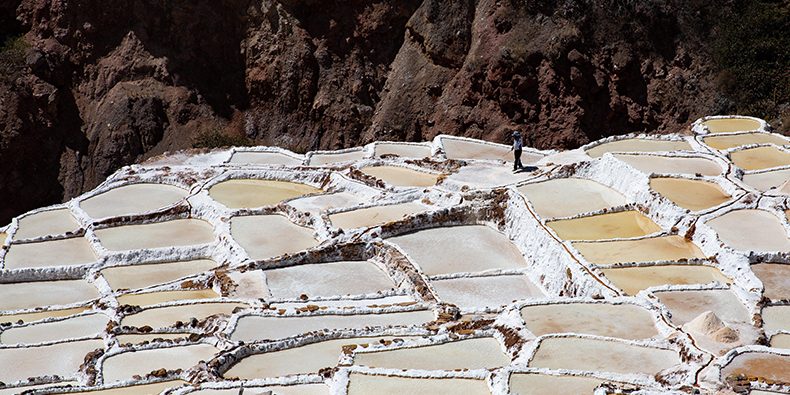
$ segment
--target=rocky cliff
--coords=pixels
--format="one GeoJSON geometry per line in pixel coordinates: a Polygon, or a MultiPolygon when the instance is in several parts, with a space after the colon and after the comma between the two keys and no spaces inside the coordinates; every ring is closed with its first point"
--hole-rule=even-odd
{"type": "Polygon", "coordinates": [[[0,90],[0,224],[25,210],[65,200],[95,187],[118,168],[164,152],[191,147],[200,134],[217,133],[298,151],[344,148],[377,140],[423,141],[444,133],[505,142],[510,128],[522,131],[529,145],[539,148],[572,148],[604,136],[634,132],[678,132],[698,117],[738,110],[709,45],[718,35],[715,20],[733,7],[732,2],[585,0],[547,1],[499,0],[349,0],[340,2],[323,0],[167,0],[112,2],[94,0],[3,0],[0,6],[0,36],[22,38],[5,43],[0,90]]]}

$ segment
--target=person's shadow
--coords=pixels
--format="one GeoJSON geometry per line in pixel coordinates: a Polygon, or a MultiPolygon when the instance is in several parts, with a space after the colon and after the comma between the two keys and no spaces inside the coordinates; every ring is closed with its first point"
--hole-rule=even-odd
{"type": "Polygon", "coordinates": [[[514,174],[524,173],[527,172],[531,172],[539,169],[535,166],[522,166],[521,168],[515,171],[514,170],[514,174]]]}

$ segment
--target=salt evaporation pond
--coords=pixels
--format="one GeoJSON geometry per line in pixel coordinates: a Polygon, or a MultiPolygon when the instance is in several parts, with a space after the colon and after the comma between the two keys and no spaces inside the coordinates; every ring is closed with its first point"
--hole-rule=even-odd
{"type": "Polygon", "coordinates": [[[232,217],[231,222],[231,236],[242,246],[252,259],[261,260],[314,247],[320,243],[314,238],[312,229],[293,224],[286,217],[279,215],[259,215],[253,216],[232,217]],[[260,232],[263,228],[266,232],[260,232]]]}
{"type": "Polygon", "coordinates": [[[207,221],[196,219],[176,219],[164,222],[133,225],[127,225],[98,229],[94,232],[106,249],[113,251],[158,248],[176,246],[184,246],[210,243],[215,240],[212,226],[207,221]]]}
{"type": "Polygon", "coordinates": [[[138,350],[113,355],[105,359],[102,365],[102,372],[105,383],[128,379],[135,375],[143,375],[162,368],[169,370],[181,369],[185,370],[195,365],[200,361],[208,361],[219,351],[212,346],[204,344],[191,345],[138,350]]]}
{"type": "Polygon", "coordinates": [[[673,324],[680,326],[689,322],[707,311],[711,311],[724,322],[750,322],[750,315],[747,309],[732,291],[726,290],[686,290],[682,291],[662,291],[654,293],[672,314],[671,320],[673,324]]]}
{"type": "Polygon", "coordinates": [[[446,177],[450,180],[454,182],[473,189],[489,188],[516,183],[534,177],[533,173],[529,171],[512,172],[511,168],[483,163],[474,163],[462,167],[455,172],[446,177]]]}
{"type": "Polygon", "coordinates": [[[575,178],[560,178],[541,182],[528,184],[518,187],[519,191],[527,197],[538,215],[545,218],[566,217],[613,207],[625,204],[625,199],[622,194],[595,181],[575,178]]]}
{"type": "Polygon", "coordinates": [[[373,226],[378,224],[402,220],[406,216],[420,212],[425,211],[426,207],[414,202],[382,206],[377,206],[332,214],[328,215],[333,227],[344,229],[360,228],[373,226]]]}
{"type": "Polygon", "coordinates": [[[359,170],[367,174],[383,180],[389,184],[394,186],[405,187],[429,187],[434,185],[438,179],[438,175],[431,174],[402,167],[392,166],[375,166],[371,167],[364,167],[359,170]]]}
{"type": "Polygon", "coordinates": [[[763,327],[766,332],[770,332],[780,330],[790,331],[790,306],[780,305],[773,306],[765,306],[762,310],[762,317],[764,322],[763,327]]]}
{"type": "Polygon", "coordinates": [[[95,286],[84,280],[63,280],[58,281],[22,282],[16,283],[0,284],[0,310],[5,311],[18,310],[55,305],[65,305],[97,299],[101,296],[95,286]]]}
{"type": "Polygon", "coordinates": [[[517,247],[504,235],[486,226],[480,225],[469,225],[426,229],[388,238],[386,240],[399,246],[418,264],[426,275],[466,272],[480,272],[492,269],[516,269],[524,267],[524,259],[517,247]],[[469,243],[468,240],[476,240],[476,243],[469,243]],[[444,246],[440,250],[435,246],[444,246]]]}
{"type": "Polygon", "coordinates": [[[297,166],[302,165],[303,160],[277,152],[247,151],[235,151],[232,155],[229,163],[238,164],[253,164],[274,165],[297,166]]]}
{"type": "Polygon", "coordinates": [[[787,145],[788,141],[781,137],[772,134],[762,133],[745,133],[741,134],[723,135],[711,136],[707,136],[703,138],[704,143],[713,148],[721,150],[747,145],[758,144],[764,144],[787,145]]]}
{"type": "Polygon", "coordinates": [[[34,268],[39,268],[57,266],[66,266],[83,265],[96,261],[97,257],[93,249],[84,237],[75,237],[64,239],[11,245],[5,258],[5,269],[34,268]]]}
{"type": "Polygon", "coordinates": [[[80,338],[98,335],[104,331],[109,320],[109,317],[96,313],[66,319],[52,322],[40,323],[22,327],[14,327],[7,329],[0,334],[0,341],[4,344],[15,344],[20,343],[35,344],[73,338],[80,338]]]}
{"type": "Polygon", "coordinates": [[[778,170],[756,173],[750,173],[743,176],[744,183],[760,191],[767,191],[773,188],[780,186],[790,178],[790,169],[786,169],[782,170],[778,170]]]}
{"type": "Polygon", "coordinates": [[[396,369],[444,370],[465,369],[489,369],[504,366],[510,364],[510,358],[502,352],[500,344],[493,338],[486,337],[465,340],[424,347],[406,348],[374,352],[357,352],[354,357],[354,365],[381,367],[396,369]]]}
{"type": "Polygon", "coordinates": [[[713,267],[698,265],[653,265],[649,266],[615,267],[600,269],[613,284],[624,291],[629,295],[635,295],[640,291],[650,287],[668,284],[673,285],[706,284],[716,281],[725,284],[732,283],[732,280],[723,275],[719,270],[713,267]]]}
{"type": "Polygon", "coordinates": [[[632,138],[634,139],[625,139],[613,141],[601,144],[586,150],[587,154],[595,159],[601,157],[608,152],[656,152],[692,150],[691,144],[684,140],[668,140],[646,139],[632,138]]]}
{"type": "Polygon", "coordinates": [[[132,386],[116,387],[116,388],[86,392],[76,392],[80,394],[84,393],[91,395],[139,395],[146,394],[153,395],[158,394],[169,388],[175,388],[180,387],[188,383],[182,380],[169,380],[171,381],[166,381],[148,384],[144,384],[136,386],[132,386]]]}
{"type": "Polygon", "coordinates": [[[766,380],[790,382],[790,356],[781,355],[762,352],[746,352],[735,356],[731,362],[721,370],[721,377],[725,378],[731,375],[738,374],[743,374],[747,376],[760,378],[766,380]]]}
{"type": "Polygon", "coordinates": [[[351,295],[374,293],[394,288],[392,280],[379,268],[369,261],[342,261],[337,262],[303,265],[274,269],[265,271],[268,288],[274,298],[296,299],[303,295],[314,296],[351,295]]]}
{"type": "Polygon", "coordinates": [[[605,381],[589,377],[579,376],[538,374],[534,373],[513,373],[510,377],[510,385],[511,393],[517,394],[534,395],[554,395],[559,393],[566,394],[592,394],[595,388],[605,381]]]}
{"type": "Polygon", "coordinates": [[[368,201],[358,196],[349,193],[341,192],[338,193],[304,197],[292,200],[287,203],[298,210],[309,212],[321,212],[329,209],[349,207],[367,203],[368,201]]]}
{"type": "Polygon", "coordinates": [[[729,117],[727,118],[718,118],[708,119],[702,122],[702,125],[706,127],[710,133],[732,133],[757,130],[761,127],[761,123],[754,119],[734,117],[729,117]]]}
{"type": "Polygon", "coordinates": [[[790,251],[790,240],[787,236],[787,231],[777,216],[767,211],[752,209],[731,211],[716,218],[707,221],[706,224],[712,227],[718,234],[720,239],[733,248],[744,251],[790,251]]]}
{"type": "MultiPolygon", "coordinates": [[[[80,228],[80,225],[68,209],[59,209],[55,210],[42,211],[19,219],[19,227],[13,236],[15,240],[34,238],[49,235],[59,235],[74,232],[80,228]]],[[[0,236],[0,239],[4,240],[4,236],[0,236]]]]}
{"type": "Polygon", "coordinates": [[[103,276],[114,290],[123,289],[137,289],[173,281],[188,276],[207,271],[217,266],[217,262],[203,258],[202,260],[192,260],[177,262],[140,264],[140,265],[121,266],[106,268],[101,271],[103,276]]]}
{"type": "Polygon", "coordinates": [[[421,395],[452,395],[457,394],[480,395],[490,395],[488,386],[484,380],[447,378],[441,379],[432,379],[405,377],[389,376],[367,375],[354,373],[350,375],[348,395],[365,395],[369,394],[390,395],[410,394],[421,395]]]}
{"type": "Polygon", "coordinates": [[[26,323],[33,322],[49,318],[53,318],[66,317],[82,313],[92,309],[88,306],[85,307],[53,309],[38,312],[34,312],[15,314],[10,314],[0,315],[0,323],[15,323],[21,320],[26,323]]]}
{"type": "MultiPolygon", "coordinates": [[[[246,384],[243,388],[243,393],[247,395],[329,395],[329,388],[323,384],[307,384],[305,385],[275,386],[257,387],[251,387],[246,384]]],[[[232,389],[209,389],[193,392],[196,395],[239,395],[240,389],[234,388],[232,389]]]]}
{"type": "Polygon", "coordinates": [[[649,375],[653,375],[663,370],[679,364],[680,360],[676,352],[669,350],[639,346],[613,341],[587,338],[567,337],[543,338],[529,365],[530,367],[577,370],[586,371],[598,371],[631,374],[641,373],[649,375]]]}
{"type": "Polygon", "coordinates": [[[453,304],[459,307],[474,308],[498,307],[507,305],[516,300],[534,298],[542,298],[546,296],[541,289],[530,281],[528,277],[521,275],[501,276],[468,277],[439,280],[432,280],[431,282],[439,297],[442,301],[453,304]]]}
{"type": "Polygon", "coordinates": [[[730,155],[733,163],[744,170],[757,170],[790,165],[790,153],[771,146],[761,146],[732,152],[730,155]]]}
{"type": "Polygon", "coordinates": [[[637,211],[631,210],[563,220],[550,221],[546,224],[553,229],[559,237],[565,240],[594,240],[637,237],[644,236],[660,231],[662,229],[650,219],[637,211]]]}
{"type": "Polygon", "coordinates": [[[395,155],[408,158],[425,158],[431,156],[432,150],[430,146],[426,145],[409,144],[393,142],[380,142],[375,145],[374,152],[374,157],[379,157],[387,155],[395,155]]]}
{"type": "Polygon", "coordinates": [[[359,150],[357,151],[330,153],[318,153],[314,154],[310,157],[309,164],[311,166],[319,166],[343,162],[356,161],[363,159],[366,153],[363,151],[359,150]]]}
{"type": "Polygon", "coordinates": [[[78,372],[80,366],[83,362],[86,354],[95,350],[104,348],[104,342],[100,340],[85,340],[81,341],[64,342],[48,345],[5,348],[0,348],[0,362],[0,382],[11,383],[33,377],[51,375],[57,375],[63,377],[72,375],[78,372]]]}
{"type": "Polygon", "coordinates": [[[713,182],[680,178],[651,178],[650,183],[650,188],[659,193],[679,206],[694,211],[698,211],[717,206],[730,200],[732,197],[725,193],[719,185],[713,182]]]}
{"type": "Polygon", "coordinates": [[[304,195],[317,193],[321,192],[321,189],[303,184],[282,181],[250,179],[234,179],[218,183],[210,188],[209,194],[213,199],[231,209],[246,208],[252,208],[272,205],[277,204],[284,200],[293,198],[304,195]]]}
{"type": "Polygon", "coordinates": [[[198,290],[180,290],[153,292],[134,294],[126,294],[117,297],[118,303],[121,304],[144,306],[154,305],[173,301],[184,300],[216,298],[220,296],[212,289],[200,289],[198,290]]]}
{"type": "Polygon", "coordinates": [[[785,299],[790,299],[790,265],[779,263],[761,263],[751,265],[751,269],[754,273],[762,282],[765,289],[763,295],[767,298],[776,300],[785,299]]]}
{"type": "Polygon", "coordinates": [[[118,187],[89,198],[80,202],[80,207],[93,218],[115,217],[119,216],[153,211],[176,203],[188,195],[188,191],[172,185],[160,184],[141,183],[139,184],[131,184],[118,187]]]}
{"type": "MultiPolygon", "coordinates": [[[[454,138],[449,136],[441,138],[447,159],[464,159],[493,160],[497,161],[501,160],[510,161],[513,155],[509,146],[500,144],[495,144],[465,139],[454,138]]],[[[527,164],[533,163],[542,158],[543,155],[523,151],[521,159],[522,163],[527,164]]]]}
{"type": "Polygon", "coordinates": [[[122,325],[138,327],[148,326],[156,328],[172,326],[177,322],[188,323],[193,317],[200,321],[207,317],[221,314],[229,316],[238,309],[244,309],[249,307],[248,305],[239,303],[194,303],[186,305],[150,308],[134,314],[125,316],[121,321],[122,325]]]}
{"type": "Polygon", "coordinates": [[[699,174],[709,176],[716,176],[722,173],[722,169],[720,165],[711,160],[697,157],[671,157],[654,155],[618,154],[614,154],[616,158],[647,174],[655,173],[664,174],[699,174]]]}
{"type": "Polygon", "coordinates": [[[666,236],[632,240],[624,240],[593,242],[574,242],[573,246],[589,261],[598,265],[608,265],[617,263],[638,262],[645,262],[699,258],[705,257],[702,251],[694,244],[677,235],[666,236]]]}
{"type": "Polygon", "coordinates": [[[537,336],[558,333],[570,333],[585,334],[634,340],[648,339],[658,335],[651,314],[642,307],[624,304],[618,305],[583,303],[553,304],[527,306],[521,309],[521,315],[526,324],[527,328],[537,336]]]}

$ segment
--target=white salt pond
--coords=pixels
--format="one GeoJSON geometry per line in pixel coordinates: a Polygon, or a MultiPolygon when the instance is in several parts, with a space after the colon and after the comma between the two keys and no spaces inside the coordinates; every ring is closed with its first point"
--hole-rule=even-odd
{"type": "Polygon", "coordinates": [[[779,170],[757,173],[745,174],[743,177],[743,182],[760,191],[767,191],[773,188],[781,186],[784,183],[790,178],[790,169],[783,170],[779,170]]]}
{"type": "Polygon", "coordinates": [[[144,376],[152,371],[160,369],[173,370],[180,369],[185,370],[195,365],[200,361],[209,361],[219,351],[210,345],[199,344],[192,345],[141,350],[114,355],[105,359],[101,369],[105,383],[129,379],[134,375],[144,376]]]}
{"type": "Polygon", "coordinates": [[[86,340],[60,343],[51,345],[8,348],[0,348],[0,371],[0,382],[9,383],[21,380],[26,380],[30,377],[36,377],[48,375],[69,376],[77,373],[87,354],[95,350],[104,348],[104,342],[100,340],[86,340]]]}
{"type": "MultiPolygon", "coordinates": [[[[243,393],[246,395],[329,395],[329,388],[323,384],[308,384],[302,385],[280,386],[250,387],[245,384],[243,387],[243,393]]],[[[192,392],[192,394],[201,395],[239,395],[241,389],[208,389],[192,392]]]]}
{"type": "Polygon", "coordinates": [[[652,375],[680,363],[679,357],[675,351],[633,345],[607,340],[570,337],[566,338],[546,338],[542,340],[535,354],[529,363],[529,367],[610,372],[625,374],[643,373],[648,375],[652,375]]]}
{"type": "Polygon", "coordinates": [[[366,152],[362,150],[357,150],[343,153],[316,153],[311,156],[309,162],[309,166],[318,166],[336,163],[361,160],[366,156],[366,152]]]}
{"type": "Polygon", "coordinates": [[[295,199],[288,202],[289,205],[301,211],[308,212],[321,212],[329,209],[349,207],[367,203],[369,202],[362,198],[352,194],[344,192],[328,194],[315,196],[311,196],[295,199]]]}
{"type": "Polygon", "coordinates": [[[710,226],[716,231],[723,242],[735,249],[743,251],[790,251],[790,241],[787,236],[787,232],[777,216],[767,211],[754,209],[744,209],[731,211],[716,218],[706,221],[706,224],[710,226]]]}
{"type": "Polygon", "coordinates": [[[400,220],[409,215],[424,211],[426,211],[426,207],[414,202],[382,206],[377,206],[338,213],[329,215],[329,219],[335,228],[348,229],[368,227],[383,223],[386,223],[400,220]]]}
{"type": "Polygon", "coordinates": [[[645,139],[633,138],[614,141],[601,144],[586,150],[586,153],[593,158],[598,158],[609,152],[661,152],[668,151],[693,150],[690,144],[684,140],[667,140],[645,139]]]}
{"type": "Polygon", "coordinates": [[[119,387],[110,389],[81,392],[75,392],[79,394],[100,395],[157,395],[169,388],[181,387],[188,382],[181,380],[172,380],[168,381],[154,383],[137,385],[133,386],[119,387]]]}
{"type": "Polygon", "coordinates": [[[699,284],[708,284],[715,281],[725,284],[732,283],[732,280],[726,277],[717,269],[713,267],[698,265],[655,265],[651,266],[643,266],[608,268],[600,269],[607,278],[616,286],[621,289],[629,295],[635,295],[640,291],[653,286],[658,286],[667,284],[676,285],[699,284]]]}
{"type": "Polygon", "coordinates": [[[489,369],[504,366],[510,364],[510,358],[502,352],[500,344],[494,338],[484,337],[456,341],[437,345],[372,352],[357,352],[354,357],[354,365],[400,369],[443,370],[468,369],[489,369]]]}
{"type": "Polygon", "coordinates": [[[780,333],[772,336],[770,342],[770,346],[774,348],[790,349],[790,334],[780,333]]]}
{"type": "Polygon", "coordinates": [[[234,341],[242,341],[249,342],[268,339],[277,339],[323,329],[328,329],[361,328],[379,326],[409,326],[420,325],[434,320],[434,314],[430,311],[424,310],[420,311],[393,313],[361,315],[317,315],[301,317],[251,316],[245,316],[240,318],[231,337],[234,341]]]}
{"type": "Polygon", "coordinates": [[[218,264],[212,260],[206,259],[194,260],[176,262],[143,264],[105,268],[101,270],[103,276],[114,290],[123,289],[137,289],[168,282],[215,268],[218,264]]]}
{"type": "Polygon", "coordinates": [[[696,245],[676,235],[657,237],[635,240],[625,240],[594,242],[574,242],[573,246],[589,261],[598,265],[605,265],[630,262],[647,262],[665,260],[673,260],[697,258],[703,258],[704,254],[696,245]]]}
{"type": "Polygon", "coordinates": [[[780,330],[785,330],[790,331],[790,306],[782,305],[775,305],[773,306],[765,306],[762,310],[763,328],[766,332],[770,332],[780,330]]]}
{"type": "Polygon", "coordinates": [[[59,266],[64,266],[83,265],[96,261],[97,257],[93,249],[84,237],[76,237],[72,238],[11,245],[5,257],[5,269],[36,268],[59,266]]]}
{"type": "MultiPolygon", "coordinates": [[[[513,161],[513,154],[508,145],[487,143],[479,141],[460,139],[449,137],[443,137],[441,140],[447,159],[469,159],[492,160],[498,160],[513,161]]],[[[522,164],[528,164],[533,163],[542,158],[544,156],[524,151],[521,157],[522,164]]]]}
{"type": "Polygon", "coordinates": [[[21,320],[27,323],[38,321],[47,318],[52,318],[65,317],[78,314],[92,309],[89,307],[82,307],[66,309],[61,309],[57,310],[53,309],[36,312],[16,314],[12,314],[0,315],[0,323],[6,323],[4,322],[15,323],[21,320]]]}
{"type": "MultiPolygon", "coordinates": [[[[49,235],[59,235],[78,230],[80,226],[68,209],[60,209],[39,212],[34,214],[25,216],[19,219],[19,227],[14,235],[14,239],[25,239],[39,237],[49,235]]],[[[1,241],[5,237],[0,237],[1,241]]]]}
{"type": "Polygon", "coordinates": [[[562,178],[536,183],[531,183],[518,187],[519,191],[527,197],[538,215],[544,218],[566,217],[613,207],[625,204],[625,199],[623,195],[612,189],[594,181],[576,178],[562,178]]]}
{"type": "Polygon", "coordinates": [[[644,155],[614,154],[616,158],[647,174],[653,173],[672,174],[698,174],[710,176],[716,176],[722,173],[722,169],[720,165],[713,161],[708,159],[692,157],[669,157],[654,155],[644,155]]]}
{"type": "Polygon", "coordinates": [[[220,296],[212,289],[204,289],[200,290],[183,290],[165,291],[122,295],[117,297],[118,303],[121,304],[144,306],[158,304],[172,301],[183,300],[218,298],[220,296]]]}
{"type": "Polygon", "coordinates": [[[113,217],[131,214],[150,212],[174,204],[187,196],[188,192],[181,188],[170,185],[141,183],[121,186],[87,199],[80,202],[80,207],[93,218],[113,217]]]}
{"type": "Polygon", "coordinates": [[[594,389],[605,381],[589,377],[564,375],[560,376],[532,373],[513,373],[510,377],[510,391],[512,394],[527,395],[544,395],[567,394],[593,394],[594,389]]]}
{"type": "Polygon", "coordinates": [[[744,170],[757,170],[790,165],[790,153],[784,151],[772,146],[764,146],[736,151],[729,154],[733,163],[744,170]]]}
{"type": "Polygon", "coordinates": [[[621,238],[628,238],[644,236],[660,231],[662,229],[650,219],[639,212],[632,210],[619,212],[602,214],[593,216],[547,222],[547,225],[553,229],[562,240],[595,240],[621,238]]]}
{"type": "Polygon", "coordinates": [[[758,130],[761,125],[759,121],[752,119],[734,117],[736,118],[719,118],[709,119],[702,122],[702,125],[708,128],[709,133],[733,133],[738,132],[758,130]]]}
{"type": "Polygon", "coordinates": [[[739,322],[746,323],[750,322],[750,315],[747,309],[732,291],[726,290],[686,290],[684,291],[662,291],[654,293],[672,314],[671,320],[673,324],[680,326],[689,322],[707,311],[711,311],[724,322],[739,322]]]}
{"type": "Polygon", "coordinates": [[[231,221],[230,230],[233,237],[245,250],[251,259],[262,260],[315,247],[320,243],[313,237],[313,230],[290,222],[286,217],[279,215],[258,215],[252,216],[233,217],[231,221]]]}
{"type": "Polygon", "coordinates": [[[164,222],[133,225],[128,225],[105,228],[96,230],[95,233],[104,247],[111,251],[117,251],[158,248],[176,246],[187,246],[215,242],[212,225],[205,221],[197,219],[176,219],[164,222]]]}
{"type": "Polygon", "coordinates": [[[619,305],[583,303],[570,303],[566,304],[552,304],[527,306],[521,309],[521,315],[525,322],[527,328],[537,336],[556,333],[569,333],[586,334],[634,340],[648,339],[658,335],[652,316],[647,310],[638,306],[625,304],[619,305]]]}
{"type": "Polygon", "coordinates": [[[167,340],[186,339],[191,333],[152,333],[150,334],[129,334],[117,335],[115,336],[119,343],[120,344],[139,344],[167,340]]]}
{"type": "Polygon", "coordinates": [[[790,382],[790,356],[787,356],[762,352],[747,352],[736,356],[729,364],[722,369],[720,377],[725,378],[734,374],[744,374],[750,377],[757,377],[769,380],[778,381],[790,382]]]}
{"type": "Polygon", "coordinates": [[[402,235],[385,239],[400,246],[420,267],[426,275],[432,275],[463,272],[480,272],[491,269],[519,269],[525,267],[525,261],[517,247],[504,235],[484,225],[467,225],[419,230],[402,235]],[[475,239],[474,243],[467,242],[475,239]]]}
{"type": "Polygon", "coordinates": [[[752,272],[762,281],[764,288],[763,296],[767,298],[775,300],[784,299],[790,299],[790,265],[778,263],[760,263],[751,265],[752,272]]]}
{"type": "Polygon", "coordinates": [[[719,185],[713,182],[680,178],[651,178],[650,185],[652,189],[681,207],[694,211],[704,210],[721,204],[730,200],[732,197],[725,193],[719,185]]]}
{"type": "Polygon", "coordinates": [[[107,316],[96,313],[70,318],[63,320],[36,324],[23,327],[16,327],[7,329],[0,334],[0,341],[4,344],[15,344],[20,343],[33,344],[60,340],[64,339],[79,338],[97,335],[104,331],[109,320],[107,316]]]}
{"type": "Polygon", "coordinates": [[[274,165],[299,166],[303,164],[303,160],[301,159],[277,152],[240,151],[236,151],[232,155],[229,163],[238,164],[253,164],[274,165]]]}
{"type": "Polygon", "coordinates": [[[49,384],[37,385],[33,385],[21,387],[6,387],[0,390],[0,395],[14,395],[21,394],[25,391],[30,391],[42,389],[50,389],[54,387],[67,387],[77,385],[79,383],[67,381],[69,382],[61,382],[49,384]]]}
{"type": "Polygon", "coordinates": [[[433,174],[396,166],[376,166],[372,167],[364,167],[359,170],[367,174],[383,180],[389,184],[394,186],[407,187],[429,187],[434,185],[438,179],[438,175],[433,174]]]}
{"type": "Polygon", "coordinates": [[[274,298],[294,299],[299,297],[303,294],[310,296],[321,296],[370,294],[394,288],[394,284],[385,272],[370,262],[366,261],[343,261],[339,262],[302,265],[269,270],[265,271],[268,286],[269,290],[274,298]]]}
{"type": "Polygon", "coordinates": [[[453,304],[459,307],[474,308],[497,307],[507,305],[516,300],[534,298],[545,298],[544,294],[539,287],[532,283],[527,276],[518,275],[499,276],[469,277],[440,280],[430,280],[441,301],[453,304]]]}
{"type": "Polygon", "coordinates": [[[207,317],[221,314],[229,316],[237,309],[245,309],[250,307],[248,305],[239,303],[197,303],[187,305],[164,307],[150,308],[138,313],[126,316],[121,321],[122,325],[138,327],[149,326],[156,328],[172,326],[178,321],[185,323],[189,322],[193,318],[201,320],[207,317]]]}
{"type": "Polygon", "coordinates": [[[521,171],[514,173],[510,164],[506,165],[493,165],[482,163],[477,163],[464,166],[448,176],[447,179],[475,189],[478,188],[489,188],[516,183],[534,177],[534,173],[530,171],[521,171]]]}
{"type": "Polygon", "coordinates": [[[63,280],[58,281],[24,282],[0,284],[0,311],[20,310],[53,305],[64,305],[96,299],[100,297],[96,287],[84,280],[63,280]]]}
{"type": "Polygon", "coordinates": [[[283,200],[294,198],[303,195],[321,193],[321,189],[308,185],[290,182],[269,180],[249,179],[234,179],[217,183],[209,189],[209,194],[213,199],[229,208],[235,209],[242,208],[252,208],[279,204],[283,200]]]}
{"type": "Polygon", "coordinates": [[[367,375],[351,373],[348,391],[348,395],[365,395],[369,394],[390,395],[410,394],[419,395],[453,395],[457,394],[480,395],[491,395],[485,381],[481,380],[454,378],[433,379],[391,376],[367,375]]]}
{"type": "Polygon", "coordinates": [[[432,150],[430,146],[426,145],[407,144],[395,142],[380,142],[375,145],[374,152],[374,157],[380,157],[384,155],[396,155],[400,157],[415,158],[422,158],[431,157],[432,150]]]}
{"type": "Polygon", "coordinates": [[[789,144],[788,141],[776,135],[764,133],[745,133],[741,134],[724,135],[712,136],[707,136],[703,138],[705,144],[713,148],[721,150],[747,145],[758,144],[773,144],[781,146],[789,144]]]}

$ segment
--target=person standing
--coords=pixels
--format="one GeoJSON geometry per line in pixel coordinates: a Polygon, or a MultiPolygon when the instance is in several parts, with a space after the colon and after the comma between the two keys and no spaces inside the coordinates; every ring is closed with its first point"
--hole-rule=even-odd
{"type": "Polygon", "coordinates": [[[513,139],[513,145],[512,149],[514,152],[514,164],[513,171],[516,171],[524,167],[521,162],[521,157],[523,145],[521,136],[518,131],[514,131],[512,135],[513,139]]]}

